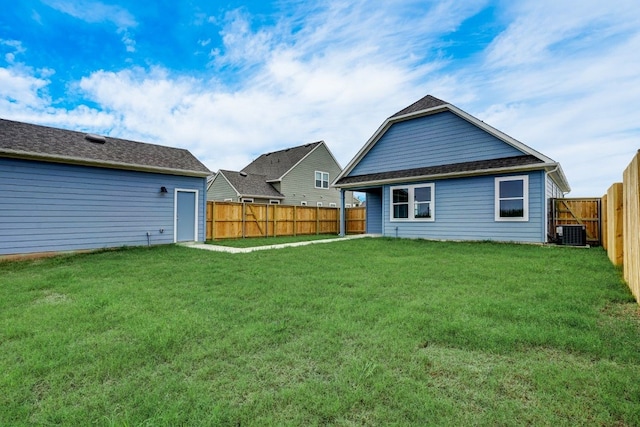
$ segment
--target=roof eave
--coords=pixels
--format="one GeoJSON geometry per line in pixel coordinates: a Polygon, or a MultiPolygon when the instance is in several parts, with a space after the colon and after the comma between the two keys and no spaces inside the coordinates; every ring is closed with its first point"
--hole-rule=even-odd
{"type": "Polygon", "coordinates": [[[14,158],[19,159],[40,161],[69,164],[84,166],[98,167],[114,169],[166,174],[183,176],[202,177],[207,177],[211,175],[211,171],[200,171],[158,167],[144,165],[115,162],[90,160],[86,159],[67,156],[46,155],[15,150],[2,149],[0,152],[0,157],[14,158]]]}
{"type": "Polygon", "coordinates": [[[409,177],[403,177],[366,181],[351,184],[337,185],[331,185],[335,188],[346,189],[351,189],[361,187],[368,187],[391,184],[432,180],[437,180],[478,176],[518,172],[524,172],[543,169],[553,169],[559,164],[555,163],[538,163],[531,165],[484,169],[471,171],[455,172],[440,174],[432,174],[409,177]]]}

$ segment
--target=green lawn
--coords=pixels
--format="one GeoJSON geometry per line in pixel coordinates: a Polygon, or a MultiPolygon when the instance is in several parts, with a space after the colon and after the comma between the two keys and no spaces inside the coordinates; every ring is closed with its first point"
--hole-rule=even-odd
{"type": "Polygon", "coordinates": [[[484,243],[452,243],[383,239],[364,239],[236,255],[176,246],[129,249],[33,261],[0,263],[0,425],[94,425],[117,426],[237,425],[640,425],[640,320],[638,308],[602,249],[579,249],[484,243]]]}

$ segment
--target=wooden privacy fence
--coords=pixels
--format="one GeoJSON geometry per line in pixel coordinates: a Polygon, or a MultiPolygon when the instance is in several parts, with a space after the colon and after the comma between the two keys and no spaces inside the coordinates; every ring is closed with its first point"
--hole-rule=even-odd
{"type": "Polygon", "coordinates": [[[637,302],[640,304],[640,168],[640,149],[623,173],[623,183],[614,183],[602,198],[603,214],[603,246],[607,251],[609,258],[614,265],[622,265],[624,270],[624,278],[631,290],[637,302]]]}
{"type": "Polygon", "coordinates": [[[557,199],[552,199],[549,231],[555,235],[556,227],[563,225],[584,225],[586,231],[587,243],[591,245],[601,245],[601,198],[559,198],[557,199]]]}
{"type": "MultiPolygon", "coordinates": [[[[340,230],[340,209],[329,207],[319,207],[297,206],[208,201],[206,216],[206,240],[254,237],[292,236],[318,234],[338,234],[340,230]]],[[[346,234],[363,234],[365,230],[365,208],[349,208],[345,210],[346,234]]]]}

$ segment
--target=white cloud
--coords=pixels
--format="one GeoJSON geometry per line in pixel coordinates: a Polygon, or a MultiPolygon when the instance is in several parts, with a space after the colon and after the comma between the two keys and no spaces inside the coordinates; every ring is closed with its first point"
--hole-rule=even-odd
{"type": "Polygon", "coordinates": [[[134,16],[127,10],[119,6],[106,4],[99,1],[85,0],[43,0],[43,2],[54,9],[91,24],[102,23],[112,23],[117,29],[117,33],[122,35],[122,40],[128,53],[135,52],[135,41],[132,36],[130,30],[138,25],[134,16]]]}

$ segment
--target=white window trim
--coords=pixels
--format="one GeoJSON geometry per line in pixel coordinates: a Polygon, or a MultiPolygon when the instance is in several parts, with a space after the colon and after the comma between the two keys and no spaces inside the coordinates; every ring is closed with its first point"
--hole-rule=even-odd
{"type": "Polygon", "coordinates": [[[301,206],[307,206],[307,201],[301,201],[301,206]]]}
{"type": "Polygon", "coordinates": [[[330,182],[329,181],[330,175],[328,172],[320,171],[315,171],[314,174],[314,186],[317,190],[318,189],[328,190],[330,182]],[[316,174],[318,174],[318,173],[322,174],[321,176],[321,187],[316,185],[316,174]],[[322,186],[322,185],[325,181],[324,178],[326,174],[326,177],[327,187],[322,186]]]}
{"type": "Polygon", "coordinates": [[[323,202],[317,202],[317,207],[322,207],[323,206],[323,202]]]}
{"type": "Polygon", "coordinates": [[[345,208],[350,208],[353,206],[349,203],[346,203],[345,206],[345,208]]]}
{"type": "Polygon", "coordinates": [[[243,203],[254,203],[254,199],[252,198],[242,198],[241,201],[243,203]]]}
{"type": "Polygon", "coordinates": [[[337,204],[334,202],[330,202],[329,205],[329,207],[337,207],[337,204]]]}
{"type": "Polygon", "coordinates": [[[278,205],[280,204],[280,200],[275,199],[271,199],[270,201],[269,199],[269,204],[274,205],[278,205]]]}
{"type": "Polygon", "coordinates": [[[389,202],[390,210],[389,214],[391,222],[434,222],[435,220],[436,207],[435,200],[435,183],[429,183],[427,184],[401,185],[390,187],[389,194],[389,202]],[[414,218],[414,188],[431,187],[431,200],[430,204],[431,214],[431,218],[414,218]],[[407,189],[409,193],[409,202],[408,200],[409,208],[409,218],[394,218],[393,189],[407,189]]]}
{"type": "MultiPolygon", "coordinates": [[[[529,184],[528,175],[521,175],[519,176],[496,177],[494,187],[494,202],[495,222],[529,222],[529,184]],[[508,181],[513,181],[516,180],[523,180],[523,217],[500,217],[500,206],[499,187],[501,182],[508,181]]],[[[521,198],[510,198],[513,200],[521,198]]],[[[504,199],[509,201],[509,198],[504,199]]]]}

